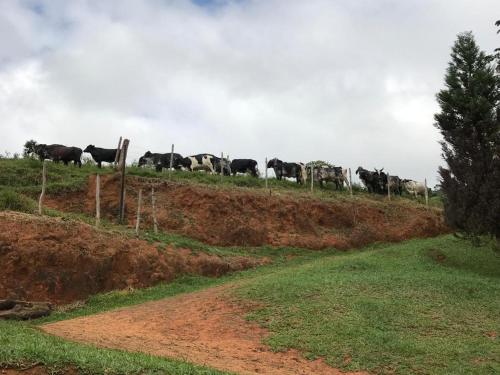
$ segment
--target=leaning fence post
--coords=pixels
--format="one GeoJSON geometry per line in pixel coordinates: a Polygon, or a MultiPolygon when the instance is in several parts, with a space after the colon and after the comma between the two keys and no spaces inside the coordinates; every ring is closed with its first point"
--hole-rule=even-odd
{"type": "Polygon", "coordinates": [[[352,181],[351,168],[348,169],[349,173],[349,188],[351,197],[353,196],[352,183],[352,181]]]}
{"type": "Polygon", "coordinates": [[[119,217],[119,223],[122,224],[124,219],[125,199],[125,182],[126,162],[127,152],[129,144],[129,139],[124,139],[122,147],[120,154],[120,158],[119,167],[121,172],[120,189],[120,194],[119,217]]]}
{"type": "Polygon", "coordinates": [[[98,174],[96,174],[96,222],[95,224],[97,228],[100,224],[100,175],[98,174]]]}
{"type": "Polygon", "coordinates": [[[114,161],[115,166],[115,168],[120,159],[121,145],[122,141],[122,137],[120,136],[118,144],[117,151],[115,155],[115,163],[114,161]]]}
{"type": "Polygon", "coordinates": [[[267,191],[268,188],[268,172],[267,168],[268,162],[267,156],[265,159],[265,187],[267,191]]]}
{"type": "Polygon", "coordinates": [[[142,197],[142,189],[139,189],[138,200],[137,214],[135,231],[137,236],[139,234],[140,220],[141,211],[142,197]]]}
{"type": "Polygon", "coordinates": [[[154,229],[154,233],[156,234],[158,233],[158,229],[156,213],[156,200],[154,192],[154,188],[153,186],[151,190],[152,208],[153,221],[154,229]]]}
{"type": "Polygon", "coordinates": [[[174,148],[174,144],[172,144],[171,149],[170,161],[169,170],[169,180],[171,180],[171,177],[173,165],[173,158],[174,148]]]}
{"type": "Polygon", "coordinates": [[[426,206],[430,205],[429,204],[428,199],[428,194],[427,181],[425,177],[424,181],[425,191],[425,198],[426,206]]]}
{"type": "Polygon", "coordinates": [[[38,211],[39,215],[42,215],[43,201],[45,195],[46,183],[46,165],[47,161],[45,160],[43,161],[42,176],[42,190],[39,198],[38,211]]]}

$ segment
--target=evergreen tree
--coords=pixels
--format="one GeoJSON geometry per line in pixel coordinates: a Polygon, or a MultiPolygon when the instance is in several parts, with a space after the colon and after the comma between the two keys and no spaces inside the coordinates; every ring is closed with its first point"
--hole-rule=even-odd
{"type": "Polygon", "coordinates": [[[482,235],[488,234],[500,239],[500,160],[499,156],[500,130],[499,116],[500,112],[500,78],[496,76],[492,62],[493,58],[479,49],[471,32],[460,34],[452,49],[451,58],[445,77],[445,89],[437,93],[437,99],[442,111],[435,115],[436,125],[444,139],[441,143],[444,158],[448,168],[440,167],[441,184],[444,196],[445,215],[448,223],[453,229],[475,239],[482,235]]]}

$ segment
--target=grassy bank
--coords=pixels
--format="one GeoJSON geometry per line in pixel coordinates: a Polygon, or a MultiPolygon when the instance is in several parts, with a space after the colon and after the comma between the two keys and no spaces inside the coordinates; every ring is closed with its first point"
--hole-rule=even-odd
{"type": "Polygon", "coordinates": [[[305,353],[309,358],[324,357],[331,366],[352,370],[363,369],[378,373],[473,374],[491,374],[500,372],[500,346],[497,338],[500,328],[500,255],[487,246],[480,248],[473,247],[468,243],[449,236],[424,240],[415,240],[400,244],[313,261],[304,265],[284,268],[278,272],[263,276],[242,287],[238,294],[242,298],[262,303],[265,307],[250,314],[250,318],[258,321],[272,332],[266,341],[275,350],[295,348],[305,353]]]}

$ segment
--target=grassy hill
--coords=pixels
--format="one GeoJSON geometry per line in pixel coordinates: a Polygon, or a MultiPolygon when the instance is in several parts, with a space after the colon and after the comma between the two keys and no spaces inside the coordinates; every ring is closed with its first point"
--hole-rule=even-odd
{"type": "MultiPolygon", "coordinates": [[[[474,247],[451,236],[443,236],[434,239],[414,240],[395,245],[379,245],[356,251],[330,254],[316,253],[218,279],[196,278],[182,278],[172,284],[124,293],[116,292],[94,297],[84,306],[57,313],[47,320],[53,321],[90,314],[229,282],[239,282],[235,297],[260,308],[248,314],[248,318],[257,321],[272,332],[266,341],[275,350],[298,349],[311,358],[324,357],[329,364],[347,370],[362,369],[385,374],[491,374],[500,372],[500,347],[497,336],[500,328],[500,257],[488,246],[474,247]]],[[[89,373],[154,373],[167,371],[171,374],[205,374],[218,372],[167,359],[113,350],[103,350],[54,338],[41,333],[36,328],[36,323],[16,323],[0,322],[0,366],[36,363],[62,367],[70,364],[89,373]]]]}

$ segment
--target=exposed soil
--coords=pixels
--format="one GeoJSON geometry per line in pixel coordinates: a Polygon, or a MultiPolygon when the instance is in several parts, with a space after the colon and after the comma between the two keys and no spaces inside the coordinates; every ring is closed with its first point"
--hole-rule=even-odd
{"type": "Polygon", "coordinates": [[[79,342],[94,344],[101,347],[143,352],[155,355],[181,359],[219,369],[232,371],[242,374],[274,374],[278,375],[293,374],[342,374],[342,372],[329,366],[323,360],[307,361],[295,350],[275,353],[262,343],[267,334],[265,330],[254,323],[246,321],[244,317],[245,309],[228,298],[226,286],[143,304],[138,306],[71,320],[48,324],[41,327],[46,332],[79,342]]]}
{"type": "Polygon", "coordinates": [[[193,254],[191,250],[171,247],[164,248],[119,234],[101,231],[80,222],[9,212],[0,212],[0,264],[2,268],[0,275],[0,299],[21,299],[33,301],[50,301],[56,303],[65,303],[83,299],[96,293],[118,289],[147,287],[162,281],[170,281],[179,275],[188,273],[209,276],[219,276],[228,272],[250,268],[266,261],[261,259],[242,257],[230,257],[224,258],[203,253],[193,254]]]}
{"type": "MultiPolygon", "coordinates": [[[[170,182],[127,176],[126,214],[129,225],[134,225],[137,206],[138,191],[143,188],[144,204],[142,223],[146,227],[152,228],[151,187],[154,183],[157,199],[157,215],[160,229],[188,236],[210,244],[226,246],[230,245],[257,246],[261,245],[290,246],[318,249],[329,247],[344,249],[361,246],[378,241],[400,241],[415,237],[431,237],[448,231],[440,211],[394,200],[390,202],[365,199],[323,200],[305,196],[271,195],[254,190],[221,188],[174,182],[170,182]]],[[[50,197],[47,204],[60,210],[85,213],[94,216],[95,208],[95,177],[91,176],[85,191],[50,197]]],[[[113,221],[118,211],[118,198],[119,180],[118,175],[107,175],[101,177],[101,215],[113,221]]]]}

